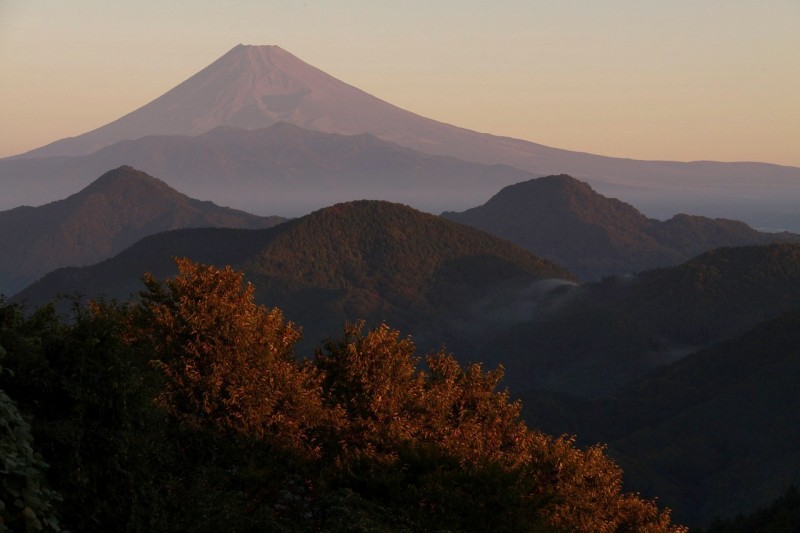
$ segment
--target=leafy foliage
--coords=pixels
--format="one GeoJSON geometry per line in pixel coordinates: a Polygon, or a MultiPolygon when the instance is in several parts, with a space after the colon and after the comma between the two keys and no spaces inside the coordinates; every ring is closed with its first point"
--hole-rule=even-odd
{"type": "Polygon", "coordinates": [[[313,452],[315,447],[310,432],[325,415],[322,409],[317,376],[313,368],[295,364],[293,348],[301,333],[290,323],[285,323],[279,309],[268,310],[254,303],[252,285],[242,286],[243,275],[228,268],[222,269],[194,264],[181,258],[178,262],[179,275],[162,285],[150,275],[145,277],[147,289],[143,299],[139,321],[145,325],[138,335],[147,339],[166,382],[164,390],[158,396],[157,403],[178,418],[196,425],[211,421],[215,426],[261,439],[269,435],[271,439],[313,452]]]}
{"type": "Polygon", "coordinates": [[[35,531],[60,531],[55,509],[60,498],[57,494],[45,485],[44,474],[47,465],[33,449],[30,427],[13,402],[1,389],[0,392],[0,529],[35,531]]]}
{"type": "Polygon", "coordinates": [[[58,508],[64,527],[73,530],[92,530],[102,523],[106,529],[121,529],[148,516],[147,509],[160,499],[160,455],[163,450],[161,417],[151,406],[151,396],[158,385],[147,367],[147,360],[137,357],[122,341],[124,323],[121,311],[109,306],[96,306],[94,310],[77,308],[70,323],[62,321],[50,307],[42,308],[26,319],[20,309],[13,305],[0,308],[3,318],[0,330],[0,342],[8,351],[7,364],[14,373],[0,376],[0,384],[18,403],[21,411],[32,417],[32,427],[36,448],[51,466],[47,473],[49,484],[64,497],[58,508]]]}
{"type": "MultiPolygon", "coordinates": [[[[159,364],[168,384],[158,401],[172,414],[197,426],[225,429],[287,450],[309,452],[309,443],[317,444],[312,457],[326,465],[320,486],[347,488],[382,507],[406,516],[417,527],[443,526],[467,511],[464,502],[483,507],[489,503],[474,495],[454,502],[449,487],[494,486],[498,494],[493,501],[512,524],[528,529],[543,523],[578,531],[614,530],[630,523],[666,530],[670,519],[652,504],[621,492],[620,470],[596,448],[581,452],[564,439],[552,439],[529,431],[519,419],[520,405],[509,403],[507,393],[494,392],[502,371],[484,374],[477,364],[464,369],[446,352],[427,357],[428,371],[419,370],[413,343],[385,325],[364,333],[364,322],[346,325],[343,338],[326,341],[313,364],[291,362],[289,351],[297,335],[292,326],[283,322],[279,312],[254,305],[252,286],[242,287],[242,274],[179,260],[179,275],[164,286],[148,278],[140,336],[170,340],[165,346],[155,340],[155,353],[165,358],[159,364]],[[545,505],[549,498],[563,503],[545,505]]],[[[468,530],[479,525],[458,522],[468,530]]]]}
{"type": "Polygon", "coordinates": [[[580,450],[567,438],[554,439],[528,429],[519,418],[521,405],[496,389],[503,370],[484,372],[479,365],[462,367],[445,351],[428,355],[423,370],[413,342],[384,324],[368,331],[364,323],[346,324],[342,337],[325,341],[312,360],[296,360],[293,349],[300,332],[276,310],[254,304],[252,286],[242,284],[242,273],[178,259],[179,275],[162,283],[148,276],[142,302],[128,309],[100,303],[76,312],[73,323],[64,324],[46,309],[4,331],[2,341],[13,347],[16,376],[9,381],[31,415],[44,457],[56,457],[49,481],[66,496],[62,509],[65,525],[77,529],[152,530],[397,531],[401,530],[518,531],[682,531],[653,503],[622,491],[620,469],[597,447],[580,450]]]}

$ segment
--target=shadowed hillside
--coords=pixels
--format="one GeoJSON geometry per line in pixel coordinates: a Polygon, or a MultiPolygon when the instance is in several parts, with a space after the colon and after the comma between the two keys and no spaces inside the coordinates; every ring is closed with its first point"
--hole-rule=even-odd
{"type": "Polygon", "coordinates": [[[9,198],[14,198],[17,190],[32,192],[24,201],[35,205],[56,191],[71,191],[87,185],[86,178],[126,163],[160,178],[176,189],[226,205],[231,205],[254,212],[296,216],[339,202],[363,199],[381,199],[410,204],[419,209],[437,212],[444,206],[463,208],[474,204],[504,185],[531,178],[533,174],[505,165],[488,165],[464,161],[452,157],[431,155],[382,140],[372,134],[344,135],[307,130],[285,122],[279,122],[267,128],[248,130],[231,127],[219,127],[195,137],[180,135],[152,135],[118,142],[88,155],[69,158],[10,159],[0,161],[0,183],[9,190],[9,198]]]}
{"type": "Polygon", "coordinates": [[[0,213],[0,292],[10,295],[48,272],[60,267],[87,265],[109,257],[123,250],[144,236],[177,228],[214,226],[223,227],[263,228],[272,226],[285,220],[279,217],[260,217],[191,198],[174,190],[161,181],[128,166],[123,166],[104,174],[83,190],[65,199],[39,207],[21,207],[0,213]]]}
{"type": "Polygon", "coordinates": [[[126,298],[137,289],[140,276],[149,270],[159,277],[174,273],[173,256],[183,256],[206,263],[238,266],[258,288],[258,301],[282,307],[289,318],[307,326],[305,337],[312,342],[347,319],[366,318],[372,323],[387,321],[406,331],[411,331],[422,346],[448,341],[448,346],[464,343],[463,335],[476,335],[493,324],[483,316],[489,311],[502,318],[503,313],[519,313],[517,295],[523,293],[532,301],[551,288],[549,279],[572,280],[571,274],[554,264],[540,259],[517,246],[477,230],[396,204],[374,201],[359,201],[330,207],[270,229],[254,231],[211,229],[174,231],[146,238],[113,258],[91,267],[56,270],[19,294],[15,299],[40,305],[61,292],[126,298]]]}
{"type": "Polygon", "coordinates": [[[663,503],[675,509],[676,518],[693,525],[706,525],[716,516],[732,518],[738,514],[752,512],[771,503],[791,484],[800,482],[800,417],[796,408],[797,384],[800,379],[800,310],[791,311],[757,325],[746,333],[699,351],[635,381],[609,398],[592,402],[581,402],[535,392],[524,395],[528,422],[535,427],[558,434],[563,431],[579,434],[583,442],[607,442],[611,453],[626,470],[626,486],[645,495],[658,494],[663,503]],[[547,415],[548,410],[569,410],[569,418],[547,415]]]}
{"type": "Polygon", "coordinates": [[[510,384],[516,390],[538,387],[584,395],[604,395],[655,367],[675,361],[699,348],[737,335],[763,321],[775,318],[795,306],[800,299],[800,244],[777,244],[773,245],[717,249],[676,267],[652,270],[628,277],[612,278],[574,288],[565,287],[546,296],[535,317],[497,334],[486,344],[504,355],[510,384]]]}
{"type": "Polygon", "coordinates": [[[678,264],[700,253],[722,246],[738,246],[800,240],[800,234],[758,232],[742,222],[685,215],[677,215],[664,222],[648,218],[629,204],[598,194],[587,184],[566,175],[560,175],[530,180],[504,188],[483,205],[460,213],[446,211],[442,216],[483,230],[511,241],[539,255],[564,265],[583,280],[598,280],[607,275],[623,274],[678,264]]]}

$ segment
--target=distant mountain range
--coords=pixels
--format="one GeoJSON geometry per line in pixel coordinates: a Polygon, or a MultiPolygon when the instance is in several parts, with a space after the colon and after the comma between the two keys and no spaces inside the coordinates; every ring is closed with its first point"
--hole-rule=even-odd
{"type": "MultiPolygon", "coordinates": [[[[705,215],[742,219],[758,227],[800,229],[800,168],[757,163],[740,163],[639,161],[599,156],[548,147],[521,140],[484,134],[430,120],[393,106],[332,77],[275,46],[238,46],[192,77],[150,103],[106,125],[85,134],[55,142],[9,160],[87,155],[115,143],[155,135],[199,136],[221,126],[249,129],[265,128],[281,121],[321,132],[348,135],[370,133],[386,141],[431,154],[447,155],[482,164],[507,164],[537,175],[567,173],[591,183],[599,192],[628,201],[651,216],[665,218],[685,210],[705,215]]],[[[7,160],[0,167],[0,181],[4,183],[4,207],[51,201],[63,195],[63,190],[55,190],[50,198],[35,191],[52,187],[58,180],[40,176],[30,167],[6,166],[7,160]]],[[[405,195],[425,198],[432,211],[463,209],[466,205],[456,205],[447,197],[425,196],[425,188],[417,188],[405,195]]],[[[230,204],[246,207],[247,192],[230,204]]],[[[181,159],[179,150],[167,157],[181,159]]],[[[494,190],[509,183],[492,183],[494,190]]],[[[360,198],[358,190],[353,190],[351,199],[360,198]]],[[[184,190],[195,196],[200,195],[192,188],[184,190]]],[[[216,191],[226,193],[225,182],[216,191]]],[[[191,175],[181,175],[182,180],[190,181],[191,175]]],[[[132,162],[122,161],[109,166],[132,162]]]]}
{"type": "Polygon", "coordinates": [[[255,284],[258,301],[284,310],[287,317],[305,328],[305,337],[312,346],[347,320],[363,318],[374,324],[384,321],[411,334],[421,348],[438,349],[442,343],[473,341],[493,322],[481,316],[487,308],[502,313],[507,306],[517,313],[514,295],[543,293],[554,284],[569,283],[574,279],[569,272],[498,237],[400,205],[376,201],[360,201],[336,205],[265,230],[207,229],[178,230],[149,236],[116,256],[90,267],[57,269],[15,296],[14,300],[37,306],[62,293],[125,299],[142,288],[140,277],[148,271],[162,278],[175,273],[174,256],[187,257],[195,261],[219,265],[231,265],[244,271],[248,280],[255,284]]]}
{"type": "Polygon", "coordinates": [[[463,212],[444,212],[443,217],[475,227],[511,241],[540,256],[558,262],[583,280],[598,280],[604,276],[624,274],[681,263],[703,252],[723,246],[739,246],[786,241],[800,241],[799,234],[759,232],[739,221],[716,219],[679,214],[663,222],[647,217],[630,205],[613,198],[607,198],[594,191],[591,186],[566,175],[559,175],[535,179],[505,187],[483,205],[463,212]]]}
{"type": "Polygon", "coordinates": [[[305,63],[279,47],[239,46],[156,100],[103,127],[0,162],[0,209],[0,237],[0,291],[10,293],[59,266],[14,296],[13,301],[41,305],[60,293],[127,298],[141,289],[140,277],[148,270],[162,279],[175,273],[173,256],[242,269],[261,303],[280,307],[304,329],[304,347],[312,346],[347,320],[385,321],[413,338],[421,350],[450,349],[461,359],[506,366],[505,385],[525,397],[528,417],[550,432],[577,432],[585,442],[605,441],[626,472],[626,487],[663,498],[679,519],[700,526],[716,514],[752,511],[800,479],[800,421],[796,411],[800,318],[800,244],[768,241],[797,239],[797,234],[764,234],[741,222],[678,214],[683,212],[743,220],[756,227],[800,231],[800,168],[754,163],[635,161],[555,149],[525,141],[479,133],[430,120],[388,104],[305,63]],[[345,200],[297,219],[264,218],[190,198],[172,189],[263,214],[294,215],[345,200]],[[399,204],[362,198],[401,201],[431,212],[450,211],[440,218],[399,204]],[[120,164],[132,165],[163,178],[163,182],[120,164]]]}
{"type": "Polygon", "coordinates": [[[352,136],[316,132],[281,122],[264,129],[251,130],[222,126],[198,136],[151,136],[116,143],[87,156],[2,160],[0,164],[0,181],[14,197],[14,191],[26,191],[32,204],[47,198],[59,190],[62,197],[87,185],[90,178],[119,165],[130,165],[163,179],[172,186],[200,198],[211,198],[222,205],[232,205],[262,214],[300,215],[339,202],[358,199],[391,199],[435,212],[445,198],[447,204],[464,208],[474,205],[496,191],[500,186],[532,178],[532,174],[507,166],[472,163],[445,156],[434,156],[381,140],[370,133],[352,136]]]}
{"type": "Polygon", "coordinates": [[[214,226],[218,227],[263,228],[272,226],[286,220],[280,217],[261,217],[190,198],[174,190],[158,179],[126,165],[106,173],[79,192],[61,200],[38,207],[21,207],[0,213],[0,292],[10,296],[46,273],[62,266],[84,266],[115,255],[145,236],[171,229],[214,226]]]}
{"type": "MultiPolygon", "coordinates": [[[[175,273],[174,256],[240,269],[255,286],[258,301],[279,307],[305,330],[301,353],[347,321],[364,318],[374,325],[383,321],[411,335],[421,350],[435,350],[444,345],[462,360],[482,361],[487,369],[503,363],[507,374],[502,383],[524,397],[526,414],[534,425],[555,433],[577,433],[583,442],[608,441],[611,453],[626,470],[626,486],[673,506],[679,520],[702,526],[714,515],[746,511],[767,503],[798,478],[797,455],[800,427],[793,401],[798,377],[797,338],[800,295],[800,244],[787,243],[714,249],[681,264],[578,285],[568,270],[489,233],[382,200],[341,203],[266,229],[195,228],[166,231],[145,237],[117,255],[91,266],[61,268],[44,276],[12,299],[35,307],[60,293],[127,298],[142,288],[140,278],[147,270],[162,279],[175,273]]],[[[666,250],[688,254],[726,239],[764,236],[736,222],[681,216],[665,223],[649,220],[630,206],[594,193],[589,186],[566,176],[551,176],[504,189],[484,206],[469,211],[521,229],[520,235],[554,234],[552,250],[571,245],[593,254],[591,262],[607,256],[629,262],[628,254],[640,247],[644,257],[666,250]]],[[[59,228],[79,227],[60,221],[86,220],[77,232],[58,234],[108,240],[109,233],[165,221],[239,221],[243,226],[274,222],[187,198],[147,175],[125,166],[108,173],[79,194],[42,208],[23,208],[4,213],[33,214],[59,228]]],[[[25,235],[32,218],[12,224],[0,222],[7,234],[25,235]]],[[[78,241],[57,237],[51,243],[78,241]]]]}
{"type": "MultiPolygon", "coordinates": [[[[171,257],[186,256],[197,261],[242,268],[257,288],[260,301],[283,308],[291,319],[308,328],[311,343],[346,320],[365,318],[376,323],[384,320],[415,335],[425,348],[446,344],[463,358],[505,365],[509,370],[507,382],[514,390],[538,387],[591,396],[607,394],[650,370],[779,315],[800,299],[800,244],[719,248],[680,265],[574,286],[571,272],[488,234],[396,204],[366,201],[340,204],[271,229],[256,231],[202,229],[168,232],[146,238],[111,259],[89,267],[57,269],[14,297],[38,306],[60,293],[126,298],[140,290],[139,278],[148,270],[162,278],[175,272],[171,257]]],[[[641,257],[677,262],[680,252],[726,239],[760,239],[764,236],[739,223],[683,217],[664,223],[649,220],[622,202],[606,199],[570,177],[558,176],[523,183],[500,192],[489,204],[490,213],[533,217],[531,224],[516,218],[516,225],[555,239],[527,246],[554,255],[548,241],[576,252],[560,256],[581,267],[618,252],[642,250],[641,257]],[[593,253],[582,264],[580,253],[593,253]],[[542,194],[527,195],[525,188],[542,194]]],[[[118,169],[64,205],[80,204],[96,190],[118,183],[117,194],[143,213],[148,200],[131,201],[144,184],[164,184],[130,169],[118,169]],[[125,194],[125,183],[134,190],[125,194]]],[[[97,227],[119,227],[119,210],[90,219],[97,227]]],[[[79,233],[89,241],[91,227],[79,233]]]]}
{"type": "MultiPolygon", "coordinates": [[[[718,245],[765,242],[797,235],[761,234],[741,223],[682,215],[664,223],[648,219],[629,205],[597,194],[587,185],[565,175],[525,181],[500,191],[485,205],[462,214],[446,213],[446,217],[463,218],[529,249],[529,253],[470,228],[387,202],[355,202],[328,208],[263,233],[205,230],[164,233],[141,241],[108,261],[82,269],[68,268],[55,271],[16,296],[40,305],[60,293],[101,294],[123,299],[140,289],[139,279],[146,270],[163,277],[173,272],[172,257],[185,255],[194,260],[242,268],[259,289],[261,301],[284,308],[291,318],[315,331],[328,332],[342,321],[356,319],[385,320],[437,345],[444,342],[463,357],[509,367],[508,384],[518,390],[536,386],[588,395],[605,394],[656,367],[777,315],[800,296],[800,281],[796,245],[718,249],[679,266],[631,275],[634,269],[679,262],[691,253],[718,245]],[[532,276],[503,265],[511,257],[541,263],[540,256],[571,268],[550,266],[532,276]],[[576,287],[570,285],[548,292],[563,282],[537,281],[549,278],[573,281],[572,268],[588,279],[615,272],[624,276],[576,287]]],[[[59,266],[79,266],[110,257],[139,237],[178,227],[214,226],[265,227],[281,221],[275,218],[264,219],[191,200],[145,174],[124,166],[103,176],[88,188],[60,203],[0,213],[0,230],[11,252],[3,266],[8,286],[36,278],[59,266]],[[26,224],[40,232],[19,232],[26,224]]],[[[305,138],[308,132],[286,125],[305,138]]]]}

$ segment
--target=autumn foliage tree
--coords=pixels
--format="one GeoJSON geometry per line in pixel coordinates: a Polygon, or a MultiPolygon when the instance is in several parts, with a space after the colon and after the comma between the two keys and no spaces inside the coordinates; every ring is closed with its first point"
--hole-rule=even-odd
{"type": "MultiPolygon", "coordinates": [[[[343,338],[327,341],[317,355],[317,364],[324,373],[324,400],[346,412],[345,423],[341,428],[343,453],[339,460],[346,465],[367,458],[376,461],[362,475],[375,479],[386,475],[387,464],[403,470],[403,475],[388,476],[389,482],[402,484],[402,493],[417,495],[416,506],[428,505],[431,511],[449,506],[448,520],[452,528],[454,516],[468,517],[460,527],[514,531],[540,527],[562,531],[608,532],[615,531],[681,531],[680,527],[670,525],[669,513],[660,511],[654,503],[622,492],[622,471],[605,454],[602,445],[579,450],[570,437],[553,438],[528,429],[520,417],[521,403],[510,401],[508,391],[496,391],[503,374],[502,369],[486,372],[476,363],[464,368],[446,351],[426,356],[427,371],[420,370],[413,342],[384,324],[364,333],[364,323],[346,324],[343,338]],[[423,469],[416,478],[408,473],[423,469]],[[436,462],[425,465],[426,456],[436,462]],[[462,491],[472,485],[472,493],[462,491]]],[[[386,490],[371,483],[369,488],[386,490]]]]}
{"type": "Polygon", "coordinates": [[[186,259],[176,259],[179,275],[163,283],[146,274],[144,281],[146,286],[137,323],[136,337],[152,346],[155,363],[167,380],[156,402],[177,418],[195,425],[208,425],[260,439],[268,439],[280,445],[315,455],[319,451],[314,439],[314,428],[320,425],[328,413],[322,408],[318,372],[311,365],[299,365],[294,358],[294,344],[300,339],[300,330],[284,319],[280,310],[254,304],[253,285],[242,283],[242,274],[228,267],[223,269],[193,263],[186,259]]]}
{"type": "MultiPolygon", "coordinates": [[[[508,391],[497,391],[503,369],[486,372],[477,364],[464,367],[445,351],[426,356],[423,370],[412,341],[384,324],[368,331],[363,321],[345,325],[343,336],[326,341],[311,360],[299,360],[293,349],[301,333],[292,323],[285,321],[280,311],[255,304],[253,286],[244,284],[241,273],[178,259],[178,276],[163,283],[146,276],[146,291],[130,322],[129,342],[149,349],[165,383],[155,401],[170,414],[192,427],[205,428],[281,449],[287,458],[280,468],[291,473],[293,461],[316,464],[314,473],[306,467],[304,488],[288,489],[299,517],[321,530],[333,527],[337,513],[366,520],[359,529],[433,529],[531,531],[681,531],[654,503],[622,492],[621,471],[598,446],[581,451],[569,437],[553,438],[528,429],[520,418],[521,403],[510,401],[508,391]]],[[[264,505],[258,498],[247,505],[264,505]]]]}
{"type": "Polygon", "coordinates": [[[317,355],[316,364],[323,371],[326,400],[345,411],[347,424],[344,429],[349,435],[346,447],[362,446],[361,452],[369,455],[394,454],[399,444],[411,442],[437,446],[464,465],[492,461],[516,464],[525,459],[525,451],[529,441],[529,433],[520,419],[520,403],[509,403],[508,392],[495,392],[496,385],[502,377],[502,369],[484,373],[479,365],[471,365],[465,369],[449,354],[443,351],[426,357],[428,372],[418,369],[420,359],[410,338],[401,338],[399,332],[383,324],[371,331],[364,332],[365,322],[345,325],[343,338],[327,341],[317,355]]]}

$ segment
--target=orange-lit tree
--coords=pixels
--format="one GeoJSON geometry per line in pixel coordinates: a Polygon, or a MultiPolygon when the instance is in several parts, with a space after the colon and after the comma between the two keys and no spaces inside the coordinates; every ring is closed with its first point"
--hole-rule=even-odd
{"type": "Polygon", "coordinates": [[[529,531],[682,531],[653,503],[622,491],[621,472],[599,446],[580,451],[569,438],[553,438],[527,428],[520,418],[520,402],[510,402],[508,392],[496,391],[503,369],[486,372],[478,365],[463,367],[448,353],[442,352],[426,357],[427,370],[420,369],[413,342],[384,324],[366,332],[364,322],[345,325],[343,337],[325,342],[312,361],[297,361],[294,347],[300,332],[276,310],[254,304],[252,285],[244,285],[242,273],[178,259],[178,276],[163,283],[148,276],[130,338],[151,350],[166,382],[156,401],[173,416],[193,426],[249,437],[256,442],[279,446],[285,453],[280,467],[284,479],[293,479],[292,470],[299,464],[316,466],[302,471],[311,489],[294,493],[299,515],[315,518],[317,530],[331,527],[335,509],[344,510],[343,516],[363,519],[364,530],[385,528],[529,531]]]}
{"type": "Polygon", "coordinates": [[[327,415],[321,404],[318,374],[311,365],[298,365],[294,358],[294,346],[300,337],[300,331],[290,322],[285,321],[280,310],[254,304],[253,285],[242,283],[242,274],[228,267],[223,269],[193,263],[186,259],[176,259],[179,275],[163,283],[146,274],[139,326],[139,337],[147,339],[153,348],[155,362],[166,378],[165,388],[156,401],[174,416],[192,424],[210,426],[264,440],[313,455],[319,452],[313,430],[327,415]]]}

